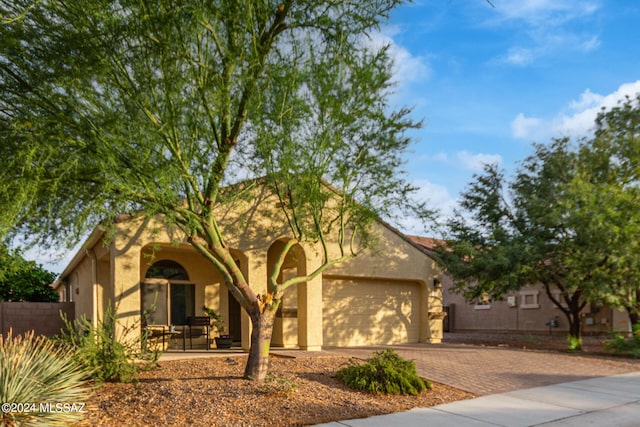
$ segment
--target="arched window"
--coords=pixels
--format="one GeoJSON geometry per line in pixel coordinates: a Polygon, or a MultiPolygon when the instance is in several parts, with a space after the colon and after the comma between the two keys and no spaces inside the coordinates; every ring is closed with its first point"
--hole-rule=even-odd
{"type": "Polygon", "coordinates": [[[195,316],[195,284],[185,283],[190,279],[184,267],[175,261],[169,260],[161,260],[154,263],[147,271],[145,275],[145,280],[142,284],[141,289],[142,294],[141,301],[146,324],[166,325],[164,324],[181,325],[187,324],[188,316],[195,316]],[[160,281],[153,279],[166,279],[160,281]]]}
{"type": "Polygon", "coordinates": [[[164,278],[170,280],[189,280],[188,274],[184,268],[178,263],[174,261],[170,260],[161,260],[154,263],[147,271],[145,278],[164,278]]]}

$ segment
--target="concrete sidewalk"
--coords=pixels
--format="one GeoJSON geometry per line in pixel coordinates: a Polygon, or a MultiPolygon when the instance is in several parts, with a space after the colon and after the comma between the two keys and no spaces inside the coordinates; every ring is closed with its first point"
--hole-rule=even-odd
{"type": "Polygon", "coordinates": [[[348,420],[323,424],[317,426],[336,427],[392,426],[396,427],[439,426],[473,427],[492,426],[518,427],[523,426],[598,426],[635,427],[640,425],[640,371],[616,376],[603,377],[532,388],[491,395],[427,408],[416,408],[409,411],[361,419],[348,420]]]}

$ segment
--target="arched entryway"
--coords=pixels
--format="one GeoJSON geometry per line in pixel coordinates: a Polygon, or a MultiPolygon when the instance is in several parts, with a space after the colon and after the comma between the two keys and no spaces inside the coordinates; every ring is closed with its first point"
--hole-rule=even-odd
{"type": "Polygon", "coordinates": [[[188,317],[196,315],[196,287],[189,279],[189,275],[184,267],[176,261],[165,259],[154,262],[148,269],[141,285],[141,300],[143,320],[146,325],[186,325],[188,317]]]}
{"type": "MultiPolygon", "coordinates": [[[[287,288],[284,293],[282,302],[277,311],[272,338],[272,345],[278,347],[297,347],[300,341],[299,336],[301,332],[299,329],[299,301],[303,299],[304,285],[300,284],[287,288]]],[[[298,244],[287,255],[284,262],[277,280],[279,284],[293,277],[302,276],[306,275],[306,259],[304,251],[298,244]]],[[[269,278],[273,271],[275,262],[281,253],[285,245],[286,241],[282,240],[278,240],[271,245],[268,251],[267,273],[269,278]]]]}

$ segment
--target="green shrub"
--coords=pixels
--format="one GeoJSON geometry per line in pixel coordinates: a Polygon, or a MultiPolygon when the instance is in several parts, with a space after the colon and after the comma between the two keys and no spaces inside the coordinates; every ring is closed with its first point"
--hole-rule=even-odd
{"type": "Polygon", "coordinates": [[[570,335],[568,335],[567,338],[567,343],[568,351],[570,352],[574,352],[581,351],[582,349],[582,339],[583,338],[570,335]]]}
{"type": "Polygon", "coordinates": [[[416,395],[427,389],[431,388],[430,382],[418,376],[414,362],[402,359],[392,348],[379,352],[375,352],[373,356],[364,363],[360,364],[352,360],[349,366],[337,371],[337,378],[350,387],[354,389],[375,394],[393,394],[416,395]]]}
{"type": "Polygon", "coordinates": [[[145,334],[140,335],[140,326],[138,321],[128,326],[124,325],[119,335],[117,329],[118,324],[116,311],[109,304],[104,314],[104,319],[99,319],[96,327],[84,316],[72,322],[62,314],[65,328],[58,341],[73,350],[73,359],[92,373],[91,377],[99,383],[107,381],[138,382],[138,372],[142,369],[148,369],[156,365],[160,354],[159,350],[150,350],[144,345],[146,338],[145,334]]]}
{"type": "Polygon", "coordinates": [[[29,426],[56,425],[69,425],[80,420],[83,416],[85,399],[89,396],[90,390],[86,381],[88,373],[75,362],[69,350],[59,346],[44,337],[34,337],[33,331],[22,336],[13,337],[11,332],[5,337],[0,336],[0,402],[4,404],[0,416],[0,426],[29,426]],[[65,405],[69,410],[56,411],[56,404],[65,405]],[[5,409],[13,409],[13,413],[5,409]],[[53,407],[46,407],[50,403],[53,407]]]}
{"type": "Polygon", "coordinates": [[[612,339],[605,343],[605,348],[616,353],[629,356],[635,358],[640,358],[640,336],[638,332],[638,328],[634,327],[632,336],[626,337],[621,334],[615,334],[612,339]]]}

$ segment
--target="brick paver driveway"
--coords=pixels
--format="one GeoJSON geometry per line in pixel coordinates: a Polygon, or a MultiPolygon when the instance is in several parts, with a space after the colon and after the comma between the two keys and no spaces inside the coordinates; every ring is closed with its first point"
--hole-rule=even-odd
{"type": "MultiPolygon", "coordinates": [[[[586,355],[493,347],[488,347],[445,343],[436,345],[422,344],[392,346],[404,358],[414,360],[419,374],[427,379],[452,386],[479,395],[485,395],[505,392],[521,389],[573,381],[602,376],[616,375],[640,370],[640,361],[622,358],[590,356],[586,355]]],[[[365,359],[371,356],[373,351],[381,350],[388,347],[355,348],[333,349],[323,352],[328,355],[350,356],[365,359]]]]}

